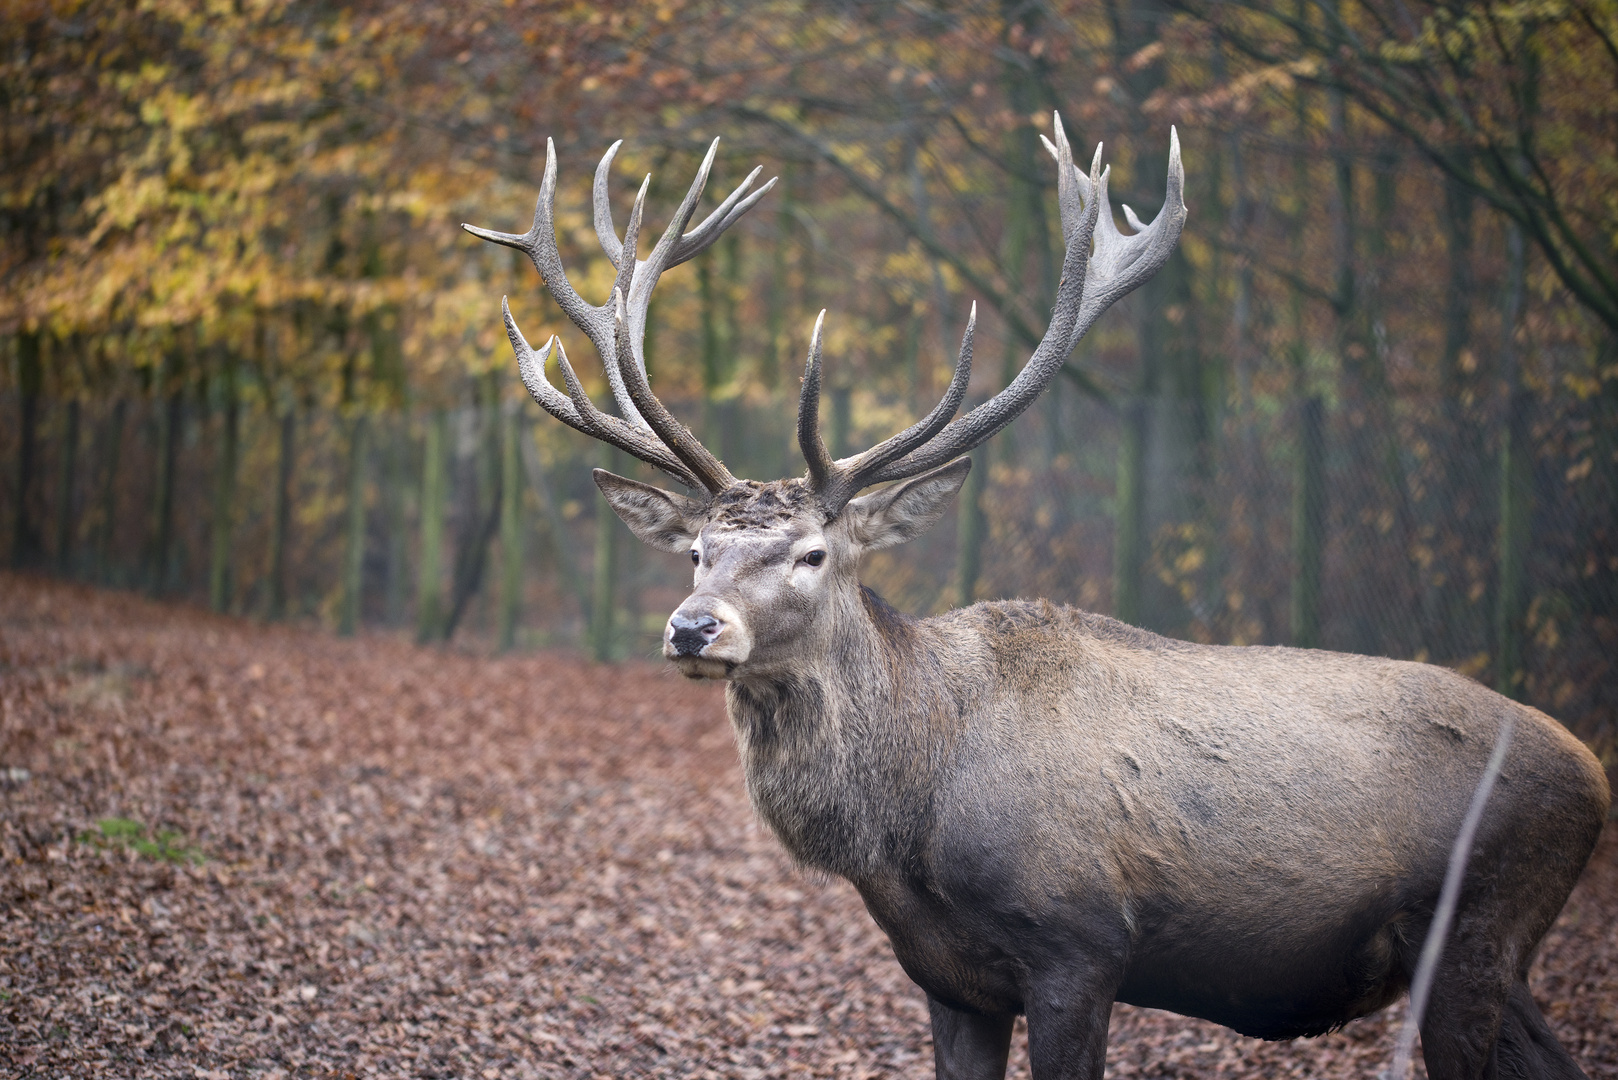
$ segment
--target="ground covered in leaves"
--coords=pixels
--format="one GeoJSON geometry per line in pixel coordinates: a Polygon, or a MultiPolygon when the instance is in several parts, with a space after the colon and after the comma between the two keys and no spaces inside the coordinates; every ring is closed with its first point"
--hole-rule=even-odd
{"type": "MultiPolygon", "coordinates": [[[[120,595],[0,574],[0,1075],[32,1077],[640,1077],[932,1076],[925,1007],[848,886],[798,874],[748,810],[717,687],[684,683],[651,663],[599,668],[564,653],[495,658],[417,647],[380,635],[342,642],[318,631],[258,626],[120,595]]],[[[1399,1009],[1315,1041],[1265,1045],[1206,1023],[1120,1006],[1115,1010],[1108,1073],[1119,1077],[1367,1077],[1385,1066],[1399,1009]]],[[[1618,841],[1610,831],[1537,965],[1535,989],[1559,1035],[1593,1078],[1618,1079],[1618,841]]],[[[1020,1040],[1013,1072],[1027,1074],[1020,1040]]]]}

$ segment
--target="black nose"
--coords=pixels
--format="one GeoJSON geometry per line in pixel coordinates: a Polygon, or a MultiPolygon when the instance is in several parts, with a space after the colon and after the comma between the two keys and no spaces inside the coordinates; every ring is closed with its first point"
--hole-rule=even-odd
{"type": "Polygon", "coordinates": [[[717,637],[722,625],[715,617],[705,614],[689,617],[677,613],[670,617],[670,626],[674,629],[670,639],[677,656],[699,656],[703,648],[717,637]]]}

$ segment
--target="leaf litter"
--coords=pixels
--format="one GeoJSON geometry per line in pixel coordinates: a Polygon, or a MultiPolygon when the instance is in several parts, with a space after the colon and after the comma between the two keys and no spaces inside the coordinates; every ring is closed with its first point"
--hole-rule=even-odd
{"type": "MultiPolygon", "coordinates": [[[[501,657],[415,646],[383,633],[342,641],[316,629],[267,626],[37,578],[0,574],[0,1074],[27,1077],[838,1077],[931,1077],[925,998],[905,977],[850,886],[798,872],[749,810],[718,687],[688,683],[650,662],[601,667],[564,652],[501,657]]],[[[1366,1077],[1386,1067],[1402,1006],[1316,1040],[1264,1044],[1202,1021],[1120,1005],[1114,1009],[1107,1075],[1121,1078],[1366,1077]]],[[[1593,1080],[1618,1080],[1618,837],[1611,828],[1535,965],[1533,986],[1551,1024],[1593,1080]]],[[[1028,1075],[1020,1022],[1011,1075],[1028,1075]]]]}

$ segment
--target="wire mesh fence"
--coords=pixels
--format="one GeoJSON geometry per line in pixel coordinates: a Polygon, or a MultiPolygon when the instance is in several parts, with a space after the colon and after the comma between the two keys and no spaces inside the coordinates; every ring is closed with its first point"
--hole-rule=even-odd
{"type": "MultiPolygon", "coordinates": [[[[980,598],[1040,597],[1099,611],[1175,636],[1233,645],[1299,644],[1445,663],[1542,706],[1603,747],[1613,741],[1611,568],[1597,564],[1613,501],[1588,465],[1591,448],[1557,433],[1596,430],[1601,414],[1535,399],[1517,403],[1528,450],[1513,459],[1504,408],[1460,418],[1443,398],[1399,397],[1378,417],[1351,399],[1146,398],[1100,400],[1061,386],[977,456],[982,486],[966,490],[958,517],[907,547],[867,557],[864,579],[903,610],[921,615],[980,598]],[[1510,477],[1526,482],[1525,533],[1512,536],[1510,477]]],[[[644,549],[612,518],[588,477],[592,467],[637,470],[515,400],[489,401],[471,381],[457,408],[358,411],[244,399],[231,408],[205,393],[32,402],[33,448],[24,462],[24,423],[4,426],[4,526],[12,563],[113,586],[141,589],[250,617],[312,620],[346,632],[360,626],[511,647],[578,646],[602,658],[655,654],[663,621],[687,586],[685,560],[644,549]]],[[[670,402],[741,475],[772,478],[801,470],[792,441],[792,402],[775,398],[670,402]]],[[[855,391],[842,439],[879,439],[905,404],[855,391]]],[[[13,391],[0,407],[22,418],[25,402],[13,391]]]]}

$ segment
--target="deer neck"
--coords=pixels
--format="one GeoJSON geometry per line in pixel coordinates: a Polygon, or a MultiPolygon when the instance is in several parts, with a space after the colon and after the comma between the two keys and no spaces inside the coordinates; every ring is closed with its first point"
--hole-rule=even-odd
{"type": "Polygon", "coordinates": [[[910,863],[929,829],[931,774],[943,757],[952,726],[948,718],[958,716],[926,622],[906,618],[863,587],[856,601],[833,621],[835,628],[789,670],[734,681],[727,687],[727,709],[736,733],[750,798],[756,810],[798,863],[842,876],[858,884],[879,872],[910,863]]]}

